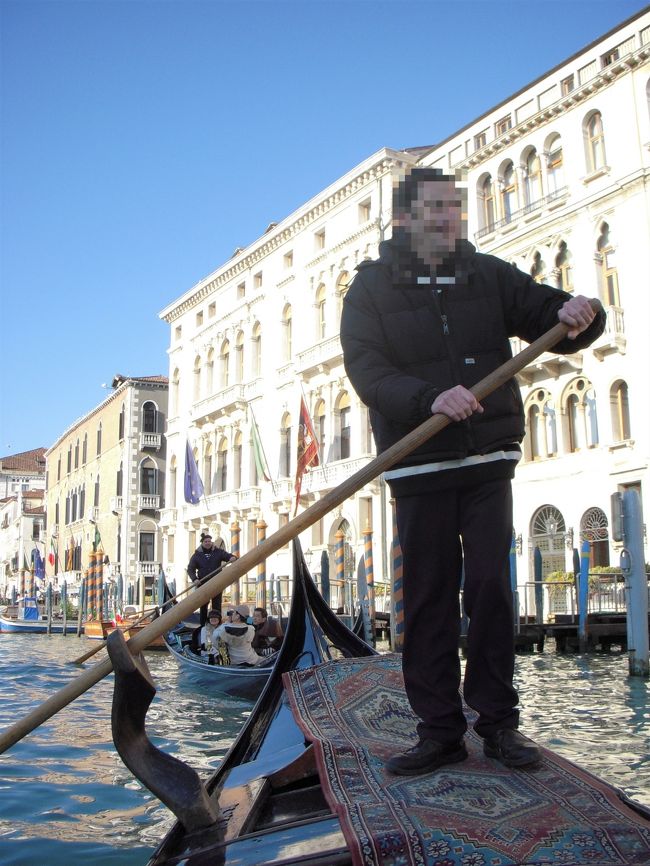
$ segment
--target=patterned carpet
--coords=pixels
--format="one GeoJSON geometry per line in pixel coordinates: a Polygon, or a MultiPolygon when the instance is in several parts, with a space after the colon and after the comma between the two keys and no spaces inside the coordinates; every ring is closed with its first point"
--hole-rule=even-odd
{"type": "Polygon", "coordinates": [[[400,655],[388,655],[359,659],[346,659],[284,675],[293,712],[307,739],[314,742],[326,799],[339,817],[356,866],[598,866],[650,866],[650,823],[623,803],[615,789],[546,749],[542,765],[535,770],[509,770],[482,754],[482,741],[471,731],[465,736],[470,759],[418,777],[389,776],[383,768],[385,758],[415,743],[415,719],[404,694],[400,655]]]}

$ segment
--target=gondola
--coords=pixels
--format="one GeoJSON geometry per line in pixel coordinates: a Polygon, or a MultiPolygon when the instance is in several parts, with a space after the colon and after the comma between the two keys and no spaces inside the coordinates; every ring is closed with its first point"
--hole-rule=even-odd
{"type": "MultiPolygon", "coordinates": [[[[293,715],[286,686],[288,677],[309,682],[322,671],[356,667],[370,681],[386,667],[400,668],[396,656],[378,656],[372,648],[342,624],[326,605],[309,576],[298,542],[294,541],[294,598],[285,640],[266,685],[251,714],[218,770],[204,786],[193,769],[156,749],[144,737],[144,720],[156,688],[149,682],[147,695],[142,694],[145,677],[119,636],[109,651],[116,675],[113,714],[113,740],[126,766],[177,815],[177,822],[152,855],[147,866],[350,866],[361,864],[479,864],[582,863],[584,859],[568,860],[571,845],[588,851],[590,866],[639,866],[650,862],[650,810],[546,749],[540,774],[509,770],[482,755],[482,748],[472,741],[469,761],[424,777],[389,779],[389,788],[373,788],[360,750],[343,736],[343,764],[330,763],[334,753],[308,741],[293,715]],[[420,835],[399,835],[414,824],[404,796],[410,784],[416,789],[415,811],[434,795],[445,812],[444,823],[427,823],[420,835]],[[350,787],[352,810],[332,802],[332,792],[345,776],[350,787]],[[376,838],[365,835],[373,810],[381,817],[376,838]],[[489,840],[490,858],[486,860],[477,848],[477,837],[489,840]],[[540,839],[541,857],[527,856],[540,839]],[[398,813],[403,821],[394,834],[392,820],[398,813]],[[349,815],[363,818],[354,827],[349,815]],[[429,847],[422,857],[422,838],[429,847]]],[[[344,702],[355,706],[357,715],[384,719],[390,712],[385,696],[371,713],[363,698],[348,692],[344,702]]],[[[311,708],[321,713],[327,691],[311,691],[311,708]]],[[[396,747],[388,721],[381,747],[390,751],[396,747]]]]}
{"type": "Polygon", "coordinates": [[[165,647],[180,667],[183,680],[208,687],[212,694],[238,698],[252,702],[256,701],[269,678],[278,653],[260,659],[260,663],[253,667],[244,667],[210,663],[215,658],[209,659],[206,655],[201,656],[192,651],[191,642],[193,628],[184,625],[169,632],[163,636],[165,647]]]}
{"type": "MultiPolygon", "coordinates": [[[[251,714],[221,765],[206,786],[208,799],[214,799],[218,790],[221,810],[230,815],[224,835],[221,820],[203,830],[194,829],[196,821],[183,810],[189,799],[204,800],[206,792],[196,793],[197,780],[187,779],[185,774],[194,772],[177,761],[165,771],[152,771],[151,750],[139,756],[131,751],[132,743],[141,741],[141,732],[129,733],[132,725],[123,719],[134,710],[126,688],[121,692],[121,666],[109,639],[108,647],[116,669],[116,682],[113,709],[113,729],[116,746],[127,766],[169,806],[180,818],[150,860],[150,866],[187,861],[188,850],[203,850],[221,837],[214,863],[230,863],[229,849],[234,847],[238,864],[280,863],[272,852],[287,844],[327,854],[317,860],[310,856],[295,862],[329,864],[351,862],[338,822],[323,799],[311,748],[306,745],[304,736],[295,722],[285,698],[281,675],[288,670],[306,668],[334,658],[376,655],[375,650],[345,626],[326,604],[310,576],[298,540],[293,547],[294,590],[289,618],[283,643],[269,672],[267,682],[251,714]],[[243,789],[256,791],[254,809],[246,817],[240,809],[230,810],[230,805],[243,789]],[[264,859],[260,857],[260,827],[264,835],[264,859]],[[164,790],[154,787],[165,774],[164,790]],[[253,811],[259,820],[252,822],[253,811]],[[330,844],[333,839],[336,856],[330,844]]],[[[158,753],[157,757],[168,763],[175,760],[158,753]]],[[[137,686],[134,693],[141,695],[141,686],[137,686]]]]}

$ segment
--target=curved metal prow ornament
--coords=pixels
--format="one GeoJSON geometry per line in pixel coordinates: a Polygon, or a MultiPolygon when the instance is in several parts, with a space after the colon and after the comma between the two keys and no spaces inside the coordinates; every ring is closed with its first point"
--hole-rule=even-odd
{"type": "Polygon", "coordinates": [[[114,744],[123,762],[133,774],[139,780],[174,813],[187,832],[191,833],[215,825],[219,832],[222,822],[218,804],[212,800],[196,771],[186,764],[154,746],[145,732],[145,718],[156,691],[146,663],[141,653],[132,656],[121,631],[116,630],[107,637],[107,648],[115,673],[115,682],[112,709],[112,731],[114,744]]]}

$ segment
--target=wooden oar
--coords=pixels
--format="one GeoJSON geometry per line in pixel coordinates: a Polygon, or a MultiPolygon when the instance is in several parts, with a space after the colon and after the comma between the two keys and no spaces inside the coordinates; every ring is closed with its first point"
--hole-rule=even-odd
{"type": "MultiPolygon", "coordinates": [[[[197,588],[196,592],[160,616],[127,642],[132,654],[142,651],[154,639],[170,630],[199,606],[205,604],[273,553],[286,545],[294,538],[383,472],[405,457],[451,423],[447,416],[435,414],[357,472],[235,562],[226,566],[219,574],[197,588]]],[[[61,689],[27,715],[0,734],[0,754],[7,749],[106,676],[113,668],[108,658],[78,676],[75,680],[61,689]]],[[[528,347],[477,383],[471,390],[479,401],[504,384],[545,351],[551,348],[567,336],[570,326],[559,323],[528,347]]],[[[591,301],[595,311],[601,308],[600,301],[591,301]]]]}
{"type": "MultiPolygon", "coordinates": [[[[90,650],[81,656],[69,662],[69,664],[80,665],[90,658],[106,646],[106,641],[104,640],[90,650]]],[[[125,631],[139,625],[156,611],[158,607],[153,607],[134,621],[127,624],[115,627],[125,631]]],[[[164,602],[165,607],[186,593],[191,589],[195,588],[195,584],[193,584],[180,591],[178,594],[164,602]]]]}

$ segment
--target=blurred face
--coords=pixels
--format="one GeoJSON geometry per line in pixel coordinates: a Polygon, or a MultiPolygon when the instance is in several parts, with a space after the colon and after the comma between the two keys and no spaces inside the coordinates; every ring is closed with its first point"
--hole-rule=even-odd
{"type": "Polygon", "coordinates": [[[213,543],[211,538],[210,537],[206,537],[201,542],[203,549],[209,550],[212,546],[213,543]]]}
{"type": "Polygon", "coordinates": [[[457,240],[466,237],[466,209],[463,192],[457,189],[452,181],[426,181],[419,184],[417,197],[412,201],[410,210],[395,215],[394,222],[406,232],[411,250],[428,266],[438,264],[455,251],[457,240]]]}
{"type": "Polygon", "coordinates": [[[257,611],[254,611],[252,617],[254,626],[255,625],[259,625],[263,623],[264,619],[261,612],[257,611]]]}
{"type": "Polygon", "coordinates": [[[217,627],[221,622],[221,618],[222,617],[213,615],[209,617],[209,622],[213,627],[217,627]]]}

